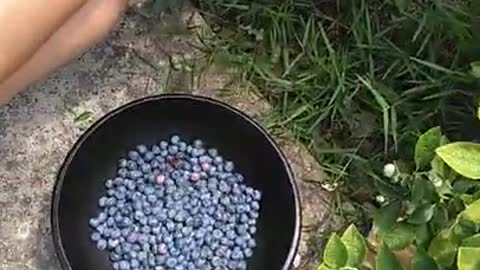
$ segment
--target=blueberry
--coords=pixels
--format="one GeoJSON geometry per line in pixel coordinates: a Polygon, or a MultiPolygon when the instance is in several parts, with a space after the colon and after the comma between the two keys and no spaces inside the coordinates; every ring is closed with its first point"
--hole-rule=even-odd
{"type": "Polygon", "coordinates": [[[126,261],[132,270],[191,269],[202,269],[206,267],[216,269],[245,269],[246,265],[243,260],[251,256],[256,243],[252,237],[256,232],[255,224],[259,214],[261,193],[243,184],[243,176],[233,172],[234,164],[230,161],[224,161],[216,149],[211,148],[207,151],[199,140],[190,145],[182,142],[180,137],[171,136],[169,144],[165,141],[151,147],[151,152],[145,145],[139,145],[136,150],[128,152],[129,160],[119,160],[118,177],[113,180],[106,180],[107,195],[98,200],[98,204],[103,210],[90,224],[94,229],[90,238],[97,244],[103,240],[99,248],[107,248],[117,255],[112,257],[111,261],[117,263],[116,268],[120,269],[120,261],[126,261]],[[166,265],[168,259],[175,259],[173,268],[166,265]],[[239,259],[229,261],[232,256],[239,259]],[[230,267],[231,262],[237,263],[230,267]]]}
{"type": "Polygon", "coordinates": [[[130,263],[127,261],[120,261],[119,264],[119,269],[122,270],[129,270],[130,268],[130,263]]]}
{"type": "Polygon", "coordinates": [[[135,170],[131,170],[133,171],[129,171],[128,176],[128,177],[133,179],[137,179],[141,177],[142,177],[143,173],[141,171],[135,170]]]}
{"type": "Polygon", "coordinates": [[[108,204],[107,203],[108,198],[104,196],[99,199],[98,204],[100,207],[104,207],[108,204]]]}
{"type": "Polygon", "coordinates": [[[187,145],[185,142],[180,142],[179,145],[179,151],[182,151],[180,152],[185,153],[186,151],[188,146],[187,145]]]}
{"type": "Polygon", "coordinates": [[[229,161],[227,162],[226,162],[224,166],[224,170],[227,172],[232,172],[234,170],[234,166],[233,162],[229,161]]]}
{"type": "Polygon", "coordinates": [[[130,262],[130,264],[131,268],[136,270],[140,266],[140,262],[139,261],[135,259],[131,259],[130,262]]]}
{"type": "Polygon", "coordinates": [[[231,257],[234,260],[241,260],[245,257],[244,256],[240,248],[236,247],[233,251],[231,257]]]}
{"type": "Polygon", "coordinates": [[[95,232],[91,234],[91,240],[97,242],[102,238],[100,237],[102,237],[100,233],[96,232],[95,232]]]}
{"type": "Polygon", "coordinates": [[[222,265],[222,261],[219,257],[215,256],[216,257],[213,257],[211,262],[212,266],[216,267],[220,267],[222,265]]]}
{"type": "Polygon", "coordinates": [[[116,262],[121,260],[122,258],[123,257],[119,254],[115,252],[111,253],[109,257],[111,261],[116,262]]]}
{"type": "Polygon", "coordinates": [[[214,148],[212,148],[208,150],[208,155],[209,153],[210,157],[215,158],[217,155],[218,157],[218,150],[214,148]]]}
{"type": "Polygon", "coordinates": [[[121,237],[121,231],[118,229],[113,229],[110,236],[112,237],[110,238],[116,239],[121,237]]]}
{"type": "Polygon", "coordinates": [[[118,241],[120,240],[114,239],[109,239],[108,242],[108,247],[109,249],[113,249],[118,246],[120,242],[118,241]]]}
{"type": "Polygon", "coordinates": [[[200,174],[199,174],[195,172],[196,173],[192,173],[191,176],[191,181],[195,182],[199,180],[200,180],[200,174]]]}
{"type": "Polygon", "coordinates": [[[175,267],[177,263],[177,261],[173,258],[169,258],[168,260],[167,258],[166,265],[167,266],[171,268],[175,267]]]}
{"type": "Polygon", "coordinates": [[[168,142],[164,141],[161,141],[159,144],[160,149],[164,150],[167,149],[168,145],[168,142]]]}
{"type": "Polygon", "coordinates": [[[145,161],[149,162],[153,160],[154,160],[155,156],[156,155],[152,152],[147,152],[144,157],[145,161]]]}
{"type": "Polygon", "coordinates": [[[141,171],[145,174],[147,174],[151,172],[152,170],[152,168],[150,164],[146,163],[141,166],[141,171]]]}
{"type": "Polygon", "coordinates": [[[255,248],[256,247],[256,243],[255,239],[251,238],[247,240],[247,247],[251,248],[255,248]]]}
{"type": "Polygon", "coordinates": [[[175,145],[170,145],[168,148],[168,152],[170,155],[174,155],[178,153],[179,151],[179,147],[175,145]]]}
{"type": "Polygon", "coordinates": [[[255,190],[253,196],[254,199],[258,201],[261,200],[262,195],[260,191],[255,190]]]}
{"type": "Polygon", "coordinates": [[[193,146],[196,148],[202,148],[203,146],[203,142],[200,140],[198,139],[193,142],[193,146]]]}
{"type": "Polygon", "coordinates": [[[155,145],[153,145],[151,149],[151,152],[155,155],[159,155],[161,151],[161,148],[159,146],[155,145]]]}
{"type": "Polygon", "coordinates": [[[128,157],[132,160],[138,160],[140,158],[140,154],[138,152],[134,151],[130,151],[129,153],[128,151],[128,157]]]}
{"type": "Polygon", "coordinates": [[[127,169],[132,170],[137,170],[138,166],[136,162],[132,160],[129,160],[127,163],[127,169]]]}
{"type": "Polygon", "coordinates": [[[127,177],[128,173],[128,169],[126,168],[120,168],[117,172],[117,174],[118,176],[123,178],[127,177]]]}
{"type": "Polygon", "coordinates": [[[171,135],[170,142],[173,144],[179,144],[181,140],[179,136],[177,135],[173,135],[172,137],[171,135]]]}
{"type": "Polygon", "coordinates": [[[99,219],[93,218],[91,219],[90,219],[89,223],[91,227],[96,228],[100,225],[100,222],[97,220],[99,219]]]}
{"type": "Polygon", "coordinates": [[[212,162],[216,165],[219,165],[223,163],[223,158],[220,156],[216,156],[215,158],[214,156],[214,161],[212,162]]]}
{"type": "Polygon", "coordinates": [[[111,189],[113,186],[113,180],[111,179],[107,179],[105,182],[105,186],[107,189],[111,189]]]}
{"type": "Polygon", "coordinates": [[[108,244],[106,240],[104,239],[100,239],[97,243],[97,249],[101,250],[105,250],[106,249],[108,244]]]}
{"type": "Polygon", "coordinates": [[[147,147],[144,145],[138,145],[136,148],[136,149],[138,152],[139,153],[143,155],[144,154],[148,151],[147,147]]]}
{"type": "Polygon", "coordinates": [[[239,263],[238,261],[237,268],[239,270],[245,270],[247,269],[247,265],[245,261],[240,261],[239,263]]]}

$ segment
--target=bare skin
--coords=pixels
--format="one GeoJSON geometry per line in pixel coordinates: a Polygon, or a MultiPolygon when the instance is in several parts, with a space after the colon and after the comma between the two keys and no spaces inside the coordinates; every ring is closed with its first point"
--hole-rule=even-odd
{"type": "Polygon", "coordinates": [[[29,85],[44,78],[52,72],[70,61],[104,38],[114,26],[126,7],[128,0],[46,0],[39,1],[22,0],[0,0],[0,105],[8,103],[12,97],[29,85]]]}

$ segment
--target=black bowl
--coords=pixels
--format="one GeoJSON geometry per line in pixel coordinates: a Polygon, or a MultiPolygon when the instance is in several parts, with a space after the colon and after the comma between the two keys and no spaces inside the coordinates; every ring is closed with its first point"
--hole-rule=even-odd
{"type": "Polygon", "coordinates": [[[52,210],[52,221],[54,244],[63,269],[74,270],[112,270],[106,252],[97,250],[94,243],[90,241],[89,219],[97,213],[97,200],[105,193],[104,180],[115,175],[118,159],[126,155],[127,151],[139,144],[153,144],[174,134],[178,134],[189,141],[199,137],[209,145],[217,148],[227,158],[235,162],[237,170],[244,175],[247,183],[263,192],[261,210],[256,237],[257,247],[248,263],[248,270],[269,270],[290,269],[298,246],[301,220],[299,197],[293,175],[286,159],[270,136],[255,122],[243,113],[218,101],[203,97],[184,95],[160,95],[146,98],[132,102],[111,112],[95,123],[78,141],[68,155],[59,173],[54,192],[52,210]]]}

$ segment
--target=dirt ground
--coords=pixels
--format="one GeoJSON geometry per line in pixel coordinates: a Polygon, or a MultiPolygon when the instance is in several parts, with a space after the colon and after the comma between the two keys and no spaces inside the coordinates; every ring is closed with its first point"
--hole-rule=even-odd
{"type": "MultiPolygon", "coordinates": [[[[163,21],[149,28],[145,22],[146,18],[133,8],[110,38],[52,76],[49,80],[32,87],[14,99],[10,105],[0,108],[0,270],[24,270],[41,269],[60,270],[53,249],[49,216],[51,195],[57,172],[67,152],[86,127],[109,111],[132,100],[154,94],[177,92],[186,92],[218,98],[244,111],[261,122],[270,109],[269,104],[249,91],[230,85],[225,89],[235,71],[212,67],[198,75],[188,66],[201,62],[202,54],[194,48],[198,34],[208,31],[208,27],[193,9],[188,8],[180,14],[165,16],[163,21]]],[[[330,205],[330,195],[321,188],[319,183],[325,177],[314,159],[302,145],[290,138],[287,133],[276,138],[288,158],[296,175],[301,192],[303,205],[303,237],[296,263],[299,269],[311,269],[315,254],[306,247],[313,233],[328,224],[328,212],[330,205]]]]}

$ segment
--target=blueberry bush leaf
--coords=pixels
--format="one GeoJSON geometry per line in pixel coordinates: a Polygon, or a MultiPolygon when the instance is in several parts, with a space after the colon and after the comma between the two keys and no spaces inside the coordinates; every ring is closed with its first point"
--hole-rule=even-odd
{"type": "Polygon", "coordinates": [[[436,150],[437,155],[447,164],[454,170],[459,174],[465,177],[472,179],[480,179],[480,144],[473,143],[467,142],[454,142],[438,148],[436,150]]]}
{"type": "Polygon", "coordinates": [[[380,234],[387,232],[392,228],[400,214],[401,207],[401,203],[398,201],[394,201],[383,207],[376,212],[374,219],[374,223],[377,229],[380,234]]]}
{"type": "Polygon", "coordinates": [[[480,223],[480,200],[477,200],[471,204],[462,212],[462,216],[468,220],[469,220],[476,223],[480,223]]]}
{"type": "Polygon", "coordinates": [[[416,225],[423,224],[429,222],[432,218],[434,213],[435,205],[433,204],[425,204],[417,207],[408,219],[408,222],[412,224],[418,224],[416,225]]]}
{"type": "Polygon", "coordinates": [[[346,265],[348,260],[348,254],[347,249],[338,235],[335,232],[330,238],[325,248],[323,259],[326,266],[330,268],[335,269],[340,268],[346,265]]]}
{"type": "Polygon", "coordinates": [[[416,178],[412,188],[411,202],[416,205],[418,205],[431,202],[433,199],[435,192],[435,188],[431,182],[427,180],[422,178],[418,178],[417,180],[416,178]]]}
{"type": "Polygon", "coordinates": [[[375,265],[375,269],[378,270],[401,270],[403,269],[401,265],[395,256],[386,243],[382,242],[379,249],[376,260],[375,265]]]}
{"type": "Polygon", "coordinates": [[[434,127],[425,133],[420,136],[416,144],[415,149],[415,162],[417,170],[425,169],[435,157],[435,149],[440,146],[440,142],[442,137],[442,133],[441,132],[440,127],[434,127]]]}
{"type": "Polygon", "coordinates": [[[429,227],[428,224],[421,224],[423,225],[419,225],[416,229],[415,237],[415,241],[417,246],[426,247],[428,247],[428,244],[431,239],[432,235],[429,227]]]}
{"type": "Polygon", "coordinates": [[[438,266],[434,259],[429,256],[429,255],[423,248],[419,247],[416,251],[415,255],[412,261],[412,270],[438,270],[438,266]]]}
{"type": "Polygon", "coordinates": [[[412,225],[404,223],[398,223],[393,226],[392,230],[389,231],[381,235],[382,241],[386,243],[391,250],[401,250],[412,244],[415,238],[416,228],[412,225]]]}
{"type": "Polygon", "coordinates": [[[458,255],[457,266],[458,270],[476,270],[480,269],[480,248],[476,247],[461,247],[459,250],[458,255]]]}
{"type": "Polygon", "coordinates": [[[435,259],[436,262],[442,266],[447,267],[451,266],[454,261],[457,249],[457,242],[453,239],[453,235],[451,234],[450,229],[445,229],[438,233],[435,237],[431,242],[429,246],[428,253],[431,257],[435,259]]]}
{"type": "Polygon", "coordinates": [[[347,250],[348,255],[347,266],[357,266],[361,265],[365,258],[366,254],[366,244],[364,239],[356,227],[352,223],[347,229],[342,236],[341,239],[345,246],[347,250]]]}

